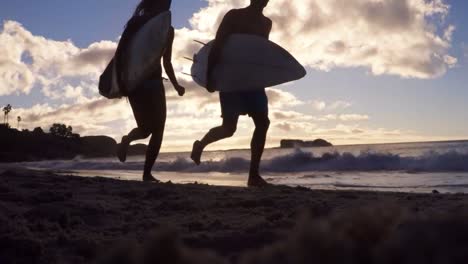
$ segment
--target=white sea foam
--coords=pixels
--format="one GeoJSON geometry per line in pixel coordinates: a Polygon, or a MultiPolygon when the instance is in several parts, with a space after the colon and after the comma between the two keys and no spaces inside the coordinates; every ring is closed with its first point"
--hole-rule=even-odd
{"type": "MultiPolygon", "coordinates": [[[[435,189],[444,192],[468,192],[468,142],[455,142],[390,144],[351,146],[341,146],[329,148],[287,149],[265,149],[261,172],[271,183],[294,186],[298,185],[316,189],[350,189],[407,192],[430,192],[435,189]]],[[[155,173],[159,179],[179,183],[197,182],[215,185],[245,186],[246,177],[250,164],[250,151],[246,150],[204,152],[202,165],[196,166],[189,158],[190,153],[162,153],[154,167],[155,173]]],[[[88,159],[81,157],[66,161],[48,161],[14,164],[15,166],[72,172],[81,176],[103,176],[117,179],[140,180],[145,157],[129,157],[128,163],[121,163],[115,158],[88,159]]]]}
{"type": "MultiPolygon", "coordinates": [[[[285,173],[327,171],[395,171],[418,172],[468,172],[468,154],[454,151],[443,153],[429,152],[420,156],[413,156],[407,157],[389,153],[362,152],[361,154],[343,153],[334,152],[317,155],[307,151],[297,150],[292,153],[277,156],[262,162],[262,171],[274,173],[285,173]]],[[[172,160],[156,163],[155,171],[180,172],[246,172],[249,168],[250,161],[242,157],[231,157],[226,159],[205,161],[200,166],[196,166],[192,161],[185,157],[179,156],[172,160]]],[[[26,167],[43,168],[59,170],[142,170],[143,161],[136,161],[125,163],[121,163],[107,159],[76,159],[69,161],[50,161],[23,163],[26,167]]]]}

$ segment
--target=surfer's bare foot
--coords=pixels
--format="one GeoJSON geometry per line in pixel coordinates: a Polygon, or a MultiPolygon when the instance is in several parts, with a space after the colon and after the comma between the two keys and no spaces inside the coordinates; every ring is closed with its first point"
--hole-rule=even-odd
{"type": "Polygon", "coordinates": [[[122,140],[119,146],[118,147],[117,151],[117,155],[119,159],[121,162],[125,162],[127,157],[127,151],[130,143],[128,139],[128,136],[124,136],[123,138],[122,136],[122,140]]]}
{"type": "Polygon", "coordinates": [[[196,165],[200,165],[201,163],[201,156],[203,151],[203,147],[201,142],[197,140],[197,141],[194,142],[192,151],[191,155],[191,159],[193,160],[196,165]]]}
{"type": "Polygon", "coordinates": [[[143,177],[143,181],[146,182],[152,182],[159,183],[160,181],[153,176],[154,175],[148,174],[144,174],[143,177]]]}
{"type": "Polygon", "coordinates": [[[269,185],[260,175],[256,174],[254,175],[250,175],[248,181],[248,187],[265,187],[269,185]]]}

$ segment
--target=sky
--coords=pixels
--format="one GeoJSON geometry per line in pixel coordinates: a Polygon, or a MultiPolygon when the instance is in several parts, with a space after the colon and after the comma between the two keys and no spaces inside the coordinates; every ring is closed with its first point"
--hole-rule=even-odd
{"type": "MultiPolygon", "coordinates": [[[[353,144],[468,139],[468,113],[466,109],[468,74],[468,18],[464,14],[468,7],[468,1],[451,0],[272,0],[264,13],[274,21],[271,39],[290,51],[307,69],[307,76],[299,81],[268,89],[271,125],[267,146],[277,147],[282,138],[310,139],[323,138],[335,144],[353,144]]],[[[21,129],[32,129],[39,126],[46,130],[54,123],[65,123],[82,135],[109,135],[117,140],[136,125],[127,100],[108,100],[98,95],[97,83],[99,76],[114,53],[120,34],[138,1],[132,0],[90,0],[74,1],[42,0],[18,0],[0,2],[0,107],[11,103],[10,121],[22,116],[21,129]]],[[[193,141],[202,137],[210,128],[221,124],[219,100],[216,94],[210,94],[181,73],[190,71],[190,62],[182,58],[191,56],[201,47],[192,40],[208,41],[212,39],[223,16],[229,9],[246,6],[249,0],[173,0],[172,9],[176,37],[174,45],[173,63],[180,81],[187,89],[186,97],[178,97],[170,83],[165,83],[168,102],[168,114],[163,151],[176,151],[189,150],[193,141]]],[[[212,145],[212,149],[247,148],[254,127],[249,117],[242,117],[235,137],[212,145]]],[[[17,122],[10,122],[13,127],[18,127],[17,122]]]]}

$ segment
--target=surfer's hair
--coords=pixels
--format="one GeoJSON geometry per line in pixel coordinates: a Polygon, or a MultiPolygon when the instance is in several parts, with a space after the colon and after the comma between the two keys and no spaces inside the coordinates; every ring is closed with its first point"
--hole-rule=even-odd
{"type": "Polygon", "coordinates": [[[268,5],[269,0],[250,0],[251,5],[255,6],[266,7],[267,3],[268,5]]]}
{"type": "Polygon", "coordinates": [[[153,13],[157,13],[167,11],[170,9],[171,4],[172,0],[142,0],[137,6],[134,12],[133,16],[141,16],[146,14],[149,12],[153,13]]]}

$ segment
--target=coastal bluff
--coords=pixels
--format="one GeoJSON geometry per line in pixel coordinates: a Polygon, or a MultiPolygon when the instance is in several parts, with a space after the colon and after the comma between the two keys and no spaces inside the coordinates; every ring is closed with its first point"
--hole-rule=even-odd
{"type": "Polygon", "coordinates": [[[293,139],[285,139],[280,141],[280,148],[300,148],[321,147],[331,147],[334,145],[333,144],[323,139],[317,139],[312,141],[308,141],[293,139]]]}
{"type": "MultiPolygon", "coordinates": [[[[38,128],[32,131],[21,131],[3,126],[0,126],[0,162],[19,162],[34,161],[63,159],[68,160],[80,156],[96,158],[101,157],[111,157],[115,155],[118,144],[113,138],[105,136],[89,136],[81,137],[75,134],[69,137],[63,137],[54,135],[50,133],[45,133],[42,129],[38,128]]],[[[143,155],[146,151],[146,145],[140,144],[129,148],[129,155],[143,155]]]]}
{"type": "Polygon", "coordinates": [[[0,130],[0,162],[15,162],[34,161],[52,159],[72,159],[79,155],[91,157],[103,157],[115,154],[117,144],[114,139],[105,136],[93,137],[61,137],[53,135],[49,133],[44,133],[41,128],[33,131],[20,131],[3,127],[0,130]]]}

